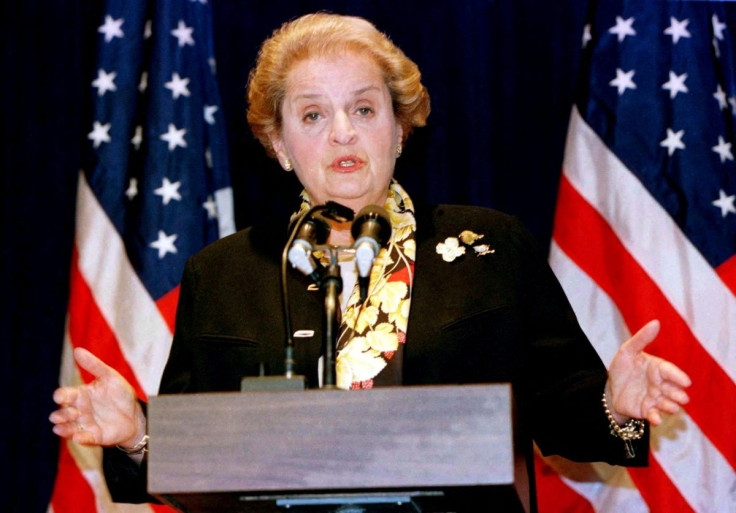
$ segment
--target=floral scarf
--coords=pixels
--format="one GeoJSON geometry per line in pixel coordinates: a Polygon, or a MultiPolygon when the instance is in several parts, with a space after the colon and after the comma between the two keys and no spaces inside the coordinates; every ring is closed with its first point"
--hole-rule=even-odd
{"type": "MultiPolygon", "coordinates": [[[[336,370],[337,387],[345,389],[371,388],[376,384],[400,385],[401,379],[401,363],[406,335],[414,271],[416,224],[413,203],[405,191],[396,181],[392,181],[384,208],[391,214],[392,234],[387,246],[381,249],[372,268],[366,301],[361,302],[358,283],[353,289],[342,317],[337,343],[336,370]]],[[[300,212],[309,207],[309,196],[303,191],[300,212]]]]}

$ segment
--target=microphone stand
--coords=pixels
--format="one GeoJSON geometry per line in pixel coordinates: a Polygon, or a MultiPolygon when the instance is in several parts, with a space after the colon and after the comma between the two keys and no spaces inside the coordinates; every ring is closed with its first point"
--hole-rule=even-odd
{"type": "Polygon", "coordinates": [[[324,294],[324,316],[323,320],[324,330],[324,337],[323,388],[336,388],[336,347],[341,319],[341,310],[339,304],[339,295],[342,290],[342,280],[338,263],[338,248],[332,247],[328,248],[330,262],[320,282],[320,287],[324,294]]]}

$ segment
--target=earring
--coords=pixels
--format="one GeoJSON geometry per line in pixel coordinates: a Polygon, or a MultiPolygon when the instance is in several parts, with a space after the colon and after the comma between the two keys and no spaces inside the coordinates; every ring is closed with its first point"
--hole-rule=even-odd
{"type": "Polygon", "coordinates": [[[396,156],[397,158],[401,156],[402,152],[402,145],[400,144],[398,144],[396,148],[396,156]]]}
{"type": "Polygon", "coordinates": [[[293,168],[291,161],[288,158],[284,160],[283,166],[286,171],[291,171],[293,168]]]}

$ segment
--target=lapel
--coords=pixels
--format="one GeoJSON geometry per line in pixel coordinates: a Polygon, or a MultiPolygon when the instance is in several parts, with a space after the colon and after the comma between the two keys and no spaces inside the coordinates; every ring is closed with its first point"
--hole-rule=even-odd
{"type": "Polygon", "coordinates": [[[444,281],[444,270],[440,264],[443,260],[436,254],[435,247],[441,236],[437,231],[434,220],[436,207],[416,205],[416,213],[417,229],[415,237],[416,245],[415,272],[404,357],[403,381],[405,385],[421,384],[434,379],[425,375],[417,368],[426,357],[431,357],[441,342],[438,337],[433,337],[432,333],[437,333],[436,327],[438,319],[433,303],[448,283],[444,281]]]}

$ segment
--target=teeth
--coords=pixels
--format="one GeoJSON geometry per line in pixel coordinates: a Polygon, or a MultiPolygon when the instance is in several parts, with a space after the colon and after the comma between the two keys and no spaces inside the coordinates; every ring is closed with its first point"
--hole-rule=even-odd
{"type": "Polygon", "coordinates": [[[352,160],[348,160],[346,161],[341,161],[339,164],[339,166],[344,167],[348,167],[353,165],[356,163],[352,160]]]}

